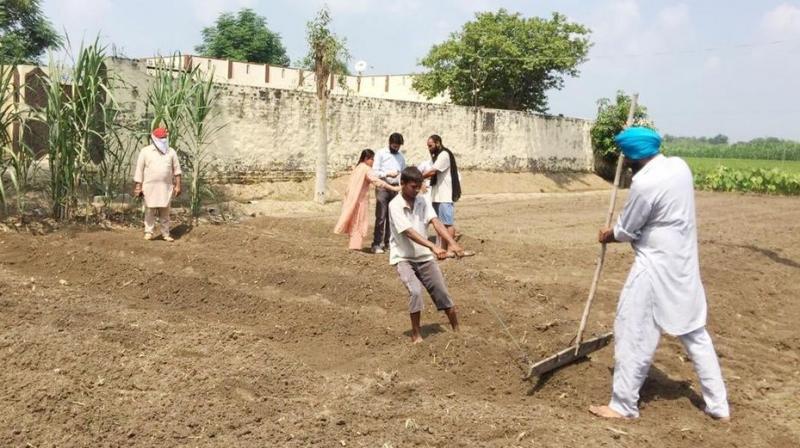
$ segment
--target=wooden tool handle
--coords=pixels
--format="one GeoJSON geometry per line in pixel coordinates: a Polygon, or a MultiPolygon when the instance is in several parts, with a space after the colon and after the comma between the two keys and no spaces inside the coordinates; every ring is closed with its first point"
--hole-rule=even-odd
{"type": "MultiPolygon", "coordinates": [[[[606,251],[606,242],[601,245],[592,282],[575,341],[575,353],[578,353],[588,319],[589,312],[594,299],[602,270],[606,251]]],[[[616,167],[614,182],[611,194],[610,203],[605,223],[605,228],[610,227],[615,209],[619,185],[623,167],[624,157],[620,151],[616,167]]],[[[638,100],[638,94],[633,94],[625,128],[630,127],[633,123],[634,114],[638,100]]]]}

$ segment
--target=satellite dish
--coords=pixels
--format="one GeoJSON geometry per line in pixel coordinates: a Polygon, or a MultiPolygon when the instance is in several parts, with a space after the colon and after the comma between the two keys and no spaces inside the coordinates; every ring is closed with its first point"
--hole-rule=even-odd
{"type": "Polygon", "coordinates": [[[363,60],[360,60],[355,63],[355,68],[356,72],[360,73],[364,71],[367,67],[367,62],[363,60]]]}

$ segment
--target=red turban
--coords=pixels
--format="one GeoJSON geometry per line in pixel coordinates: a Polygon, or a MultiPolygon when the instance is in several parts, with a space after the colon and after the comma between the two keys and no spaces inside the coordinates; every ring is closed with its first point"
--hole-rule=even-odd
{"type": "Polygon", "coordinates": [[[159,127],[159,128],[154,129],[152,133],[153,137],[160,139],[165,139],[168,135],[168,131],[167,129],[163,127],[159,127]]]}

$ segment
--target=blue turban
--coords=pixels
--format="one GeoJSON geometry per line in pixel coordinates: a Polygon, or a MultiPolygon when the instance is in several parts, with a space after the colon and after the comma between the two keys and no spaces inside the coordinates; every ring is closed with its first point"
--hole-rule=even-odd
{"type": "Polygon", "coordinates": [[[659,153],[659,149],[661,141],[661,136],[654,130],[644,127],[631,127],[621,132],[614,137],[615,142],[622,151],[625,157],[632,160],[639,160],[653,156],[659,153]]]}

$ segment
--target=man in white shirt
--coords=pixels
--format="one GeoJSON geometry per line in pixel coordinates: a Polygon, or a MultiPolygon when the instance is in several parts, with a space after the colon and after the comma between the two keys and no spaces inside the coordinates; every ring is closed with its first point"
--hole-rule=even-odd
{"type": "Polygon", "coordinates": [[[409,167],[403,170],[401,177],[401,193],[392,200],[389,205],[391,237],[390,242],[390,264],[396,266],[398,274],[409,294],[409,310],[412,328],[411,335],[414,344],[422,342],[420,327],[420,317],[423,306],[423,287],[427,290],[438,310],[445,312],[454,331],[458,331],[458,321],[455,306],[449,294],[441,271],[435,258],[442,259],[447,258],[447,251],[430,242],[427,237],[427,227],[430,222],[438,235],[448,243],[451,250],[458,256],[463,256],[463,250],[453,239],[436,216],[431,204],[419,194],[423,179],[422,174],[416,167],[409,167]]]}
{"type": "MultiPolygon", "coordinates": [[[[400,150],[405,141],[400,133],[392,133],[389,137],[389,144],[387,148],[381,149],[376,152],[372,171],[382,180],[392,185],[399,185],[399,174],[406,166],[406,162],[400,150]]],[[[388,205],[390,201],[394,199],[397,193],[391,190],[376,188],[376,206],[374,236],[372,246],[374,253],[381,254],[388,245],[389,239],[389,222],[388,205]]]]}
{"type": "Polygon", "coordinates": [[[728,421],[730,414],[726,392],[717,356],[710,337],[705,328],[707,311],[706,298],[700,276],[692,173],[684,161],[676,157],[665,157],[659,153],[661,138],[655,131],[641,127],[631,127],[614,137],[634,175],[627,202],[613,229],[601,229],[598,239],[601,243],[630,242],[635,252],[635,261],[620,296],[614,328],[615,340],[615,363],[612,397],[608,406],[592,406],[589,410],[597,416],[609,418],[638,418],[639,391],[646,378],[662,332],[678,337],[689,354],[699,378],[706,406],[705,412],[713,418],[728,421]]]}
{"type": "MultiPolygon", "coordinates": [[[[443,146],[441,137],[434,134],[429,137],[427,145],[433,161],[432,168],[425,172],[423,176],[430,179],[432,204],[439,218],[447,229],[451,237],[455,239],[455,210],[454,203],[460,199],[461,193],[460,177],[459,177],[454,155],[450,150],[443,146]]],[[[445,250],[449,250],[447,243],[442,241],[442,246],[445,250]]]]}

